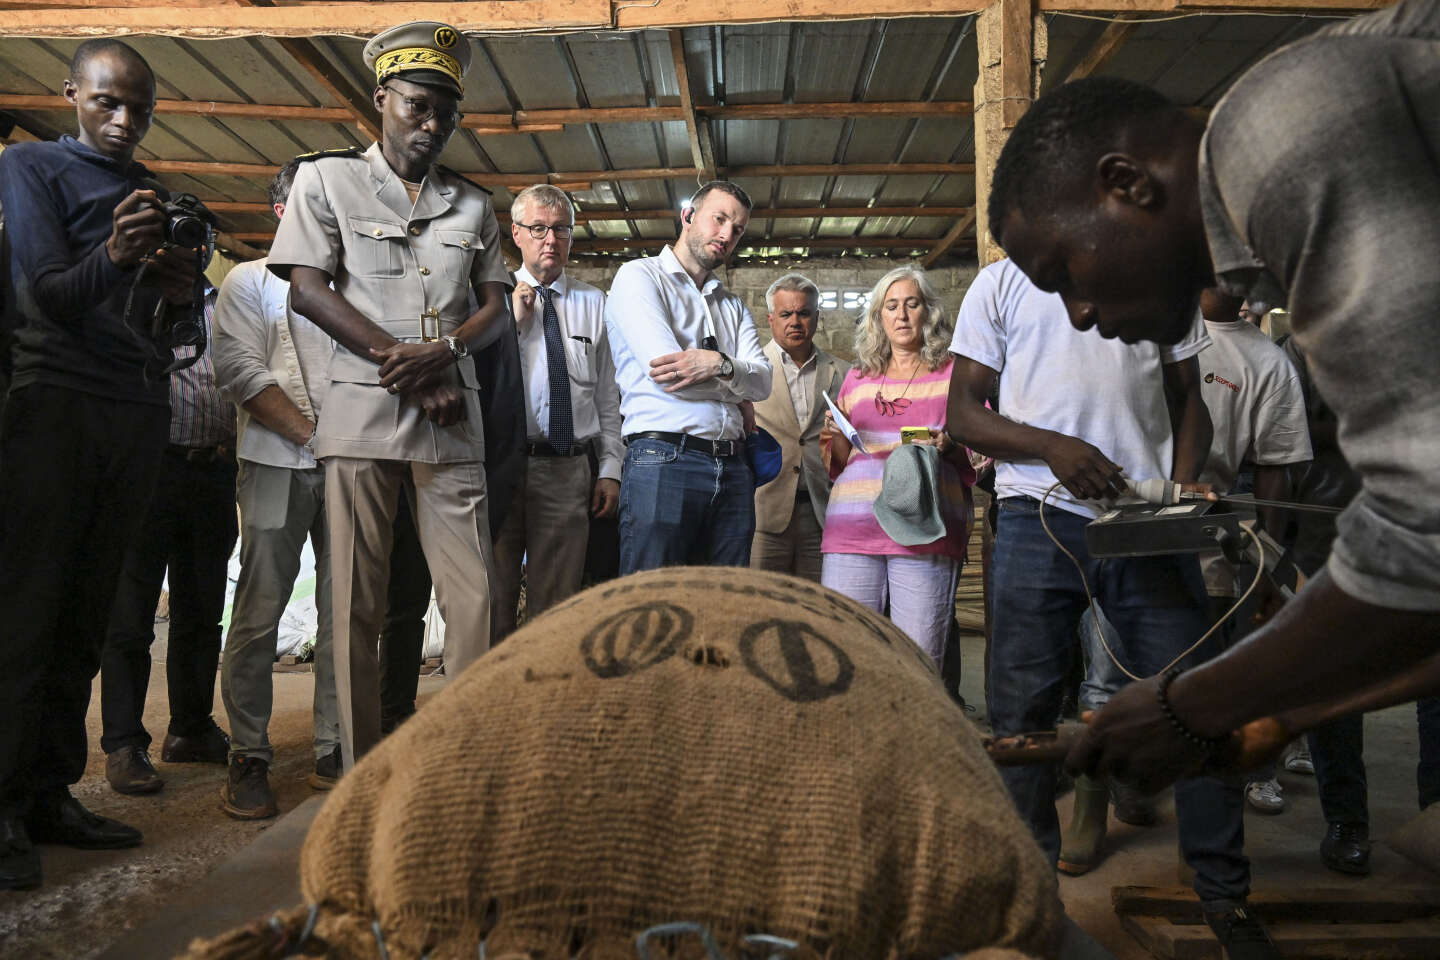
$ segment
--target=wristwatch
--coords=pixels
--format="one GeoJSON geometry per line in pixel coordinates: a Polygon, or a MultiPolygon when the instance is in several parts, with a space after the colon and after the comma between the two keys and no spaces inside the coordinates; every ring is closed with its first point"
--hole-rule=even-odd
{"type": "Polygon", "coordinates": [[[468,344],[464,341],[452,335],[446,335],[441,338],[448,346],[452,354],[453,359],[458,362],[468,356],[469,352],[468,344]]]}
{"type": "Polygon", "coordinates": [[[721,364],[718,376],[722,379],[728,379],[733,376],[735,367],[732,360],[722,352],[720,354],[721,360],[721,364]]]}

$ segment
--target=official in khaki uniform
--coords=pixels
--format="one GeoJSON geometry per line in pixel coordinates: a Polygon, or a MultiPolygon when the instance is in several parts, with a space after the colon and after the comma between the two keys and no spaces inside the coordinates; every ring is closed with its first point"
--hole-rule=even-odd
{"type": "Polygon", "coordinates": [[[837,396],[849,366],[814,347],[813,339],[819,319],[819,290],[813,282],[800,274],[787,274],[771,285],[766,294],[769,324],[774,339],[762,349],[773,370],[773,384],[769,397],[755,404],[756,423],[775,438],[784,451],[781,471],[775,480],[755,490],[756,531],[751,550],[751,567],[792,574],[821,581],[821,539],[831,483],[821,459],[820,434],[827,407],[822,393],[837,396]]]}
{"type": "Polygon", "coordinates": [[[377,641],[383,624],[394,518],[401,493],[409,497],[446,626],[446,672],[454,677],[488,648],[490,607],[487,572],[491,556],[480,388],[471,352],[491,343],[505,327],[508,274],[501,257],[497,223],[488,193],[434,163],[459,123],[458,104],[470,58],[469,40],[447,24],[419,21],[387,30],[365,45],[365,63],[376,71],[375,105],[382,118],[382,140],[363,152],[341,151],[301,165],[269,259],[270,270],[291,281],[292,308],[312,319],[336,340],[327,402],[312,445],[326,466],[327,512],[331,538],[335,655],[343,758],[347,769],[381,738],[377,641]]]}

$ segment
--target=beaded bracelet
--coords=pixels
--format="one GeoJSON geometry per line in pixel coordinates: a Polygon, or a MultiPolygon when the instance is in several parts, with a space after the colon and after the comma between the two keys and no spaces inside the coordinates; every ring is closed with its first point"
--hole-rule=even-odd
{"type": "Polygon", "coordinates": [[[1228,735],[1211,738],[1204,737],[1194,732],[1179,719],[1168,699],[1168,689],[1172,682],[1183,672],[1184,667],[1175,666],[1161,676],[1156,691],[1157,700],[1162,711],[1176,731],[1189,742],[1207,751],[1214,750],[1228,739],[1228,735]]]}

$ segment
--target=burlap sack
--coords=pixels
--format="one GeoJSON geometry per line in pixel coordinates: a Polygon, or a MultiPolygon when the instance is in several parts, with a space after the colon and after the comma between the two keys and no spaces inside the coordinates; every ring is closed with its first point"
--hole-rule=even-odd
{"type": "MultiPolygon", "coordinates": [[[[736,569],[676,568],[634,576],[591,589],[543,616],[481,659],[344,777],[317,817],[302,852],[303,892],[319,908],[309,948],[328,956],[376,958],[381,937],[389,958],[475,958],[484,939],[487,957],[634,958],[634,936],[655,924],[689,920],[707,927],[726,956],[742,956],[741,937],[759,932],[800,941],[808,958],[937,958],[995,947],[992,957],[1051,956],[1061,915],[1054,874],[1015,811],[971,724],[949,700],[925,656],[886,619],[805,580],[736,569]]],[[[264,956],[252,936],[244,950],[232,939],[198,948],[192,956],[264,956]]],[[[698,941],[666,941],[678,956],[698,955],[698,941]]],[[[302,909],[283,919],[290,939],[306,917],[302,909]]]]}

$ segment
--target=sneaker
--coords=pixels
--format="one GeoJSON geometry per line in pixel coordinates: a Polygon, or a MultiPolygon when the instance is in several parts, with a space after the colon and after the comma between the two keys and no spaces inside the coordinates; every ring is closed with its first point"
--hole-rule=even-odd
{"type": "Polygon", "coordinates": [[[278,811],[274,795],[268,781],[268,762],[258,757],[236,756],[229,761],[227,781],[221,792],[222,808],[226,814],[235,819],[246,820],[264,819],[276,816],[278,811]]]}
{"type": "Polygon", "coordinates": [[[1276,815],[1285,809],[1286,803],[1282,795],[1282,790],[1277,780],[1273,779],[1253,781],[1246,785],[1245,794],[1246,800],[1250,806],[1261,813],[1276,815]]]}
{"type": "Polygon", "coordinates": [[[337,744],[330,753],[316,759],[314,769],[307,779],[310,786],[316,790],[327,791],[333,789],[342,773],[341,747],[337,744]]]}
{"type": "Polygon", "coordinates": [[[1305,738],[1295,740],[1286,749],[1283,762],[1284,769],[1291,772],[1309,775],[1315,775],[1313,760],[1308,743],[1305,738]]]}
{"type": "Polygon", "coordinates": [[[1225,911],[1207,912],[1203,916],[1224,950],[1228,960],[1280,960],[1280,954],[1260,921],[1250,913],[1246,907],[1242,906],[1225,911]]]}

